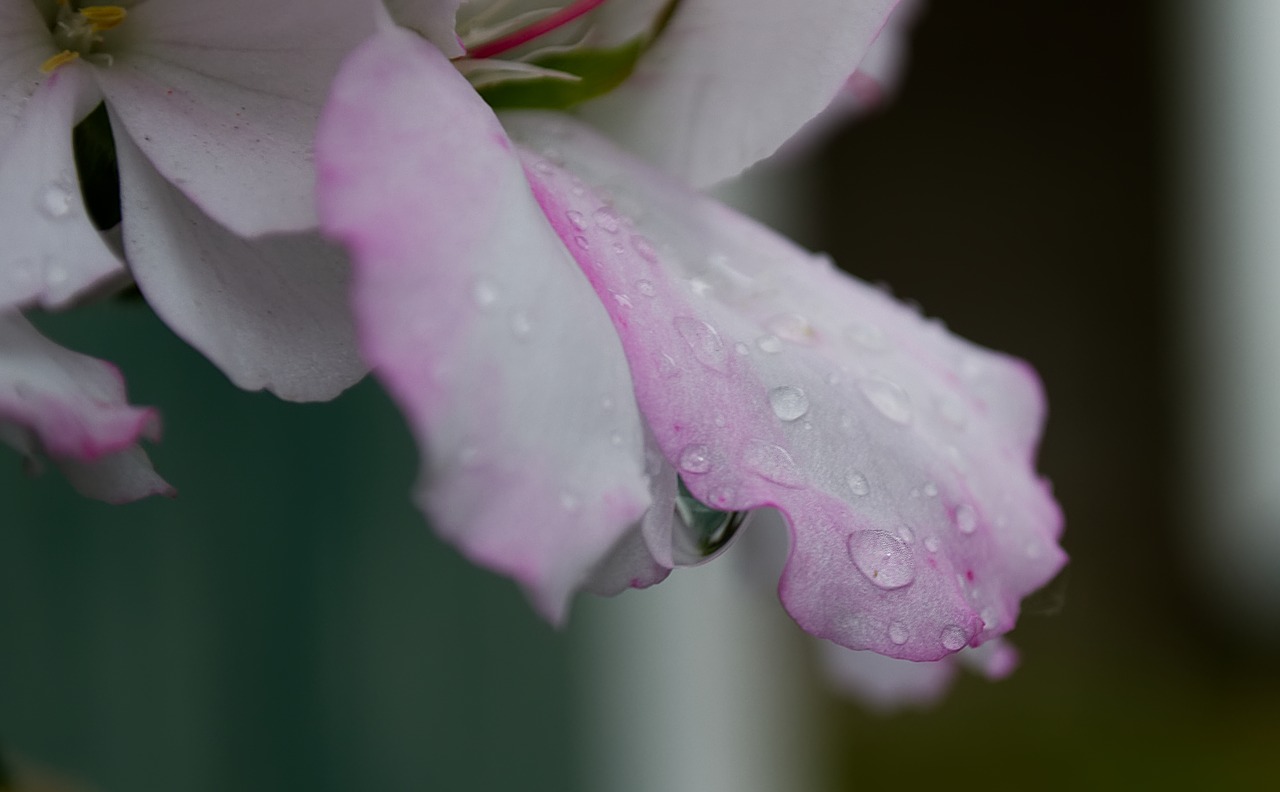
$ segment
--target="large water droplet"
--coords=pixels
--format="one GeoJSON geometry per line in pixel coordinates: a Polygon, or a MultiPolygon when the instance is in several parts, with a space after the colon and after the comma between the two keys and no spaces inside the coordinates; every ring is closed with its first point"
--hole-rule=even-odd
{"type": "Polygon", "coordinates": [[[978,520],[975,510],[968,504],[962,504],[955,509],[954,517],[956,526],[961,533],[968,535],[974,533],[977,527],[978,520]]]}
{"type": "Polygon", "coordinates": [[[790,488],[803,487],[805,479],[792,457],[785,449],[777,445],[761,441],[753,441],[744,452],[744,462],[748,468],[761,477],[790,488]]]}
{"type": "Polygon", "coordinates": [[[64,219],[71,215],[73,207],[73,196],[70,186],[60,182],[56,182],[46,186],[39,199],[38,204],[40,211],[51,219],[64,219]]]}
{"type": "Polygon", "coordinates": [[[679,467],[686,472],[698,474],[705,473],[711,468],[711,457],[709,448],[703,444],[693,444],[683,448],[678,461],[679,467]]]}
{"type": "Polygon", "coordinates": [[[727,373],[728,352],[718,331],[710,324],[692,317],[678,317],[673,321],[677,330],[692,350],[696,359],[704,365],[721,373],[727,373]]]}
{"type": "Polygon", "coordinates": [[[896,383],[883,377],[871,377],[862,381],[861,390],[870,403],[884,416],[895,423],[906,425],[911,421],[912,413],[910,399],[904,389],[896,383]]]}
{"type": "Polygon", "coordinates": [[[941,642],[944,648],[950,651],[957,651],[965,647],[970,639],[965,629],[957,625],[951,625],[944,628],[941,633],[941,642]]]}
{"type": "Polygon", "coordinates": [[[675,521],[672,547],[674,560],[681,565],[690,565],[704,562],[714,557],[724,550],[748,520],[751,513],[746,511],[721,511],[706,505],[692,496],[682,480],[678,480],[679,487],[675,502],[675,521]]]}
{"type": "Polygon", "coordinates": [[[864,530],[853,533],[848,540],[848,552],[858,570],[876,586],[888,590],[901,588],[911,584],[917,575],[913,551],[909,545],[890,533],[878,530],[864,530]]]}
{"type": "Polygon", "coordinates": [[[847,483],[851,491],[858,496],[866,496],[870,491],[869,482],[863,474],[859,473],[850,473],[847,478],[847,483]]]}
{"type": "Polygon", "coordinates": [[[774,388],[769,393],[769,400],[774,414],[783,421],[794,421],[805,415],[809,408],[809,399],[801,388],[787,385],[774,388]]]}

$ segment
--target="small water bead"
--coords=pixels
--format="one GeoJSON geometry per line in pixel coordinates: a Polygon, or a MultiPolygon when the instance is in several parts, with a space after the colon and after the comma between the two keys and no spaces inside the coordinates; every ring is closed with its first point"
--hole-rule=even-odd
{"type": "Polygon", "coordinates": [[[625,246],[619,242],[615,241],[611,243],[610,248],[615,255],[622,255],[625,251],[625,246]]]}
{"type": "Polygon", "coordinates": [[[643,279],[636,282],[636,290],[643,296],[651,298],[656,295],[656,289],[654,285],[650,280],[643,279]]]}
{"type": "Polygon", "coordinates": [[[584,215],[580,211],[574,210],[567,210],[566,216],[570,223],[579,231],[585,230],[588,226],[584,215]]]}
{"type": "Polygon", "coordinates": [[[638,254],[644,259],[652,263],[657,263],[657,255],[656,251],[648,239],[640,235],[635,235],[631,237],[631,243],[634,250],[638,254]]]}
{"type": "Polygon", "coordinates": [[[475,303],[478,307],[486,308],[492,305],[498,298],[497,292],[492,285],[485,281],[481,280],[474,284],[472,295],[475,303]]]}
{"type": "Polygon", "coordinates": [[[677,330],[692,350],[696,359],[705,366],[721,373],[727,373],[728,361],[728,352],[718,331],[708,323],[692,317],[678,317],[673,321],[677,330]]]}
{"type": "Polygon", "coordinates": [[[735,345],[735,350],[738,355],[742,356],[746,356],[750,354],[750,349],[747,344],[738,341],[735,345]]]}
{"type": "Polygon", "coordinates": [[[912,416],[911,403],[908,395],[903,388],[891,380],[881,377],[871,377],[863,380],[860,386],[865,398],[885,417],[896,424],[905,425],[910,423],[912,416]]]}
{"type": "Polygon", "coordinates": [[[812,345],[816,339],[816,331],[806,318],[797,314],[785,314],[774,317],[766,323],[766,327],[775,335],[789,342],[804,345],[812,345]]]}
{"type": "Polygon", "coordinates": [[[925,484],[922,491],[926,497],[936,497],[938,494],[938,488],[934,483],[930,482],[925,484]]]}
{"type": "Polygon", "coordinates": [[[554,169],[551,163],[543,159],[539,159],[534,164],[534,169],[539,173],[545,175],[551,174],[554,169]]]}
{"type": "Polygon", "coordinates": [[[851,473],[847,478],[847,483],[851,491],[856,495],[860,497],[865,496],[870,492],[869,482],[863,474],[859,473],[851,473]]]}
{"type": "Polygon", "coordinates": [[[611,292],[612,297],[619,306],[628,309],[633,307],[633,303],[628,295],[617,292],[611,292]]]}
{"type": "Polygon", "coordinates": [[[681,376],[681,370],[674,357],[667,353],[662,353],[659,363],[660,372],[665,379],[675,379],[681,376]]]}
{"type": "Polygon", "coordinates": [[[940,545],[939,539],[935,536],[929,536],[924,540],[924,544],[927,550],[932,553],[936,553],[939,549],[940,545]]]}
{"type": "Polygon", "coordinates": [[[73,193],[68,185],[61,183],[52,183],[45,188],[39,200],[39,209],[48,217],[52,219],[64,219],[71,215],[73,207],[73,193]]]}
{"type": "Polygon", "coordinates": [[[610,207],[602,207],[593,212],[593,219],[596,225],[606,232],[612,234],[618,232],[621,224],[619,216],[610,207]]]}
{"type": "Polygon", "coordinates": [[[963,534],[968,535],[973,534],[976,530],[978,521],[976,512],[969,504],[962,504],[955,509],[954,518],[957,529],[963,534]]]}
{"type": "Polygon", "coordinates": [[[890,590],[902,588],[913,583],[916,577],[916,565],[911,547],[900,539],[884,531],[876,530],[864,530],[853,533],[848,539],[848,552],[857,569],[873,584],[881,589],[890,590]]]}
{"type": "Polygon", "coordinates": [[[757,338],[756,345],[764,352],[770,354],[775,354],[781,351],[782,347],[782,340],[775,335],[769,334],[757,338]]]}
{"type": "Polygon", "coordinates": [[[708,282],[698,277],[694,277],[689,280],[689,286],[694,295],[698,297],[705,297],[712,288],[708,282]]]}
{"type": "Polygon", "coordinates": [[[774,388],[769,392],[769,399],[773,412],[780,420],[789,422],[797,420],[806,414],[809,408],[809,400],[803,390],[797,387],[787,385],[774,388]]]}
{"type": "Polygon", "coordinates": [[[692,444],[682,450],[678,462],[680,469],[689,473],[699,474],[708,472],[711,467],[711,452],[705,444],[692,444]]]}
{"type": "Polygon", "coordinates": [[[908,629],[901,622],[893,621],[889,626],[888,631],[888,635],[892,643],[899,646],[903,645],[909,640],[910,634],[908,629]]]}
{"type": "Polygon", "coordinates": [[[574,235],[574,243],[582,250],[590,250],[590,242],[584,235],[574,235]]]}
{"type": "Polygon", "coordinates": [[[944,628],[941,633],[941,642],[944,648],[950,651],[957,651],[963,648],[968,644],[969,638],[968,633],[961,627],[957,625],[951,625],[944,628]]]}
{"type": "Polygon", "coordinates": [[[980,617],[983,622],[983,628],[987,630],[995,628],[998,624],[998,615],[994,607],[986,607],[980,613],[980,617]]]}
{"type": "Polygon", "coordinates": [[[743,460],[747,467],[761,477],[790,488],[803,488],[805,478],[789,453],[782,447],[762,441],[753,441],[745,450],[743,460]]]}

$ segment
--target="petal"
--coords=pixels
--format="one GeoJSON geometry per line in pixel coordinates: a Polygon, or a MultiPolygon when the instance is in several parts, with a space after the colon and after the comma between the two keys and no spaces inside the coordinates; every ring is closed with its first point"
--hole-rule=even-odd
{"type": "Polygon", "coordinates": [[[170,0],[134,6],[126,23],[112,32],[113,63],[95,70],[113,115],[164,176],[205,212],[241,236],[314,228],[314,175],[309,151],[319,109],[342,56],[373,31],[380,6],[375,0],[293,0],[264,3],[253,0],[170,0]]]}
{"type": "Polygon", "coordinates": [[[803,4],[733,0],[685,0],[627,81],[611,93],[582,107],[584,116],[650,162],[702,188],[739,173],[748,166],[772,154],[803,125],[828,107],[867,53],[896,4],[896,0],[812,0],[803,4]]]}
{"type": "Polygon", "coordinates": [[[72,126],[100,100],[84,64],[69,64],[48,75],[23,107],[16,126],[0,148],[0,239],[5,240],[0,257],[0,311],[34,303],[48,307],[62,307],[82,292],[124,275],[122,266],[90,221],[82,198],[72,148],[72,126]]]}
{"type": "Polygon", "coordinates": [[[535,195],[563,235],[581,217],[583,243],[570,247],[609,311],[627,353],[638,402],[659,445],[700,501],[727,511],[776,506],[789,521],[794,544],[779,588],[784,605],[805,630],[847,646],[915,660],[934,660],[1010,630],[1022,597],[1050,580],[1065,560],[1056,542],[1062,526],[1059,509],[1031,466],[1044,408],[1038,380],[1027,365],[959,340],[879,290],[852,279],[762,227],[679,186],[623,155],[585,128],[548,114],[528,113],[503,116],[515,140],[565,158],[565,170],[532,156],[535,195]]]}
{"type": "Polygon", "coordinates": [[[136,445],[140,438],[158,439],[159,419],[155,411],[127,405],[123,380],[112,365],[65,349],[45,339],[19,313],[0,314],[0,438],[29,457],[42,452],[59,463],[78,490],[91,497],[114,502],[134,500],[154,494],[172,494],[171,488],[155,474],[144,452],[136,445]]]}
{"type": "Polygon", "coordinates": [[[397,24],[417,32],[433,44],[446,56],[452,58],[464,55],[465,51],[456,33],[456,15],[459,7],[463,4],[463,0],[385,0],[388,11],[397,24]]]}
{"type": "Polygon", "coordinates": [[[6,145],[7,139],[17,125],[25,103],[44,77],[38,68],[47,58],[56,52],[47,26],[38,9],[29,0],[0,0],[0,148],[6,145]]]}
{"type": "Polygon", "coordinates": [[[548,618],[562,620],[572,591],[583,585],[650,505],[644,474],[643,434],[622,349],[595,294],[530,193],[521,165],[494,115],[437,49],[405,31],[386,31],[360,48],[342,68],[316,137],[320,214],[325,230],[348,245],[355,261],[354,298],[363,351],[407,417],[424,455],[418,500],[438,530],[473,560],[517,578],[548,618]]]}
{"type": "Polygon", "coordinates": [[[857,651],[823,641],[820,651],[822,665],[832,683],[840,690],[878,712],[887,713],[911,707],[927,707],[940,701],[950,688],[957,670],[956,663],[950,658],[929,662],[917,662],[890,657],[868,651],[857,651]]]}
{"type": "Polygon", "coordinates": [[[126,133],[115,136],[121,180],[124,245],[133,275],[151,306],[173,330],[208,357],[239,387],[250,390],[265,388],[284,399],[296,401],[328,400],[362,378],[368,368],[359,356],[347,295],[350,267],[344,251],[313,233],[283,234],[246,239],[217,224],[158,174],[126,133]]]}

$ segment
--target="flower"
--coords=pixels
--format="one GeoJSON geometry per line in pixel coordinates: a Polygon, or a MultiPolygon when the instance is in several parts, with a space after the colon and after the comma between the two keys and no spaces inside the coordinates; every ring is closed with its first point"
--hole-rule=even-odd
{"type": "Polygon", "coordinates": [[[123,379],[111,364],[66,350],[44,338],[19,314],[0,314],[0,439],[36,463],[40,452],[52,459],[80,493],[116,504],[158,494],[173,496],[174,490],[154,472],[146,453],[137,445],[140,438],[158,439],[160,425],[156,411],[126,405],[123,379]]]}
{"type": "Polygon", "coordinates": [[[310,140],[320,102],[341,57],[372,30],[376,0],[259,3],[241,0],[216,3],[176,0],[120,6],[22,0],[0,0],[0,230],[7,242],[0,260],[0,312],[31,307],[62,308],[116,282],[132,277],[158,315],[245,389],[268,388],[286,399],[329,399],[363,375],[344,308],[348,265],[342,253],[316,236],[310,140]],[[83,158],[88,149],[106,151],[106,166],[95,170],[83,158]],[[113,246],[99,231],[119,221],[119,243],[113,246]],[[99,189],[109,197],[100,205],[84,199],[99,189]],[[72,127],[82,142],[73,147],[72,127]]]}
{"type": "MultiPolygon", "coordinates": [[[[354,256],[353,297],[362,351],[405,414],[424,454],[417,498],[440,532],[476,561],[518,579],[543,614],[559,622],[578,588],[608,591],[658,582],[684,557],[686,525],[674,518],[682,484],[701,503],[726,514],[774,506],[788,521],[793,543],[779,589],[784,606],[805,631],[849,647],[912,660],[936,660],[996,638],[1012,628],[1022,597],[1045,583],[1062,565],[1060,512],[1032,465],[1045,405],[1038,381],[1027,365],[962,341],[882,293],[663,175],[565,114],[525,111],[496,116],[440,50],[417,35],[387,26],[343,64],[321,119],[316,144],[321,225],[354,256]]],[[[658,118],[709,116],[661,161],[702,183],[768,153],[769,146],[742,141],[785,138],[771,122],[760,133],[739,114],[731,134],[685,91],[658,118]],[[687,153],[717,148],[706,164],[687,153]]],[[[725,3],[683,5],[671,25],[700,19],[725,3]]]]}

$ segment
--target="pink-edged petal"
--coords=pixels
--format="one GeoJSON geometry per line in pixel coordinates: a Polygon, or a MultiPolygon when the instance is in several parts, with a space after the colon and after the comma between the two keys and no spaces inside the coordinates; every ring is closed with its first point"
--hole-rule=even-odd
{"type": "Polygon", "coordinates": [[[561,234],[582,236],[582,243],[570,247],[610,313],[629,359],[638,402],[659,445],[700,501],[726,511],[776,506],[788,520],[794,541],[779,591],[786,609],[806,631],[848,646],[915,660],[933,660],[996,637],[1012,628],[1022,597],[1046,583],[1063,564],[1060,511],[1032,465],[1045,405],[1038,380],[1025,364],[965,342],[896,301],[739,215],[686,190],[621,153],[585,127],[548,114],[524,113],[503,116],[513,139],[562,161],[563,168],[529,153],[536,195],[561,234]]]}
{"type": "Polygon", "coordinates": [[[455,31],[457,11],[465,0],[384,0],[386,7],[397,24],[417,32],[433,44],[446,56],[452,58],[464,55],[465,51],[455,31]]]}
{"type": "Polygon", "coordinates": [[[837,689],[876,711],[886,713],[908,708],[924,708],[938,703],[950,688],[957,672],[957,665],[952,658],[927,662],[918,662],[889,657],[869,651],[853,650],[824,641],[820,648],[820,660],[829,680],[837,689]]]}
{"type": "Polygon", "coordinates": [[[160,173],[210,216],[240,235],[300,231],[315,227],[311,144],[319,109],[343,55],[372,32],[381,9],[378,0],[292,0],[265,2],[255,0],[169,0],[134,5],[126,22],[110,32],[113,62],[95,71],[112,112],[160,173]]]}
{"type": "Polygon", "coordinates": [[[363,352],[405,414],[424,454],[417,498],[437,529],[473,560],[518,579],[543,614],[559,622],[574,590],[582,586],[649,506],[642,429],[622,348],[593,290],[530,194],[523,169],[495,116],[441,53],[412,33],[392,30],[381,33],[357,50],[341,69],[316,137],[320,213],[324,229],[349,247],[355,261],[354,298],[363,352]]]}
{"type": "Polygon", "coordinates": [[[108,363],[67,350],[41,336],[20,313],[0,314],[0,439],[28,457],[48,456],[61,466],[77,489],[89,496],[113,502],[134,500],[154,494],[172,494],[171,488],[155,474],[144,452],[136,445],[141,438],[157,440],[161,428],[155,410],[129,406],[120,372],[108,363]]]}
{"type": "Polygon", "coordinates": [[[247,390],[266,389],[289,401],[329,400],[364,376],[368,368],[360,358],[347,294],[351,267],[343,250],[314,233],[274,234],[250,239],[238,236],[206,215],[152,168],[128,134],[117,133],[115,139],[120,170],[124,244],[133,276],[154,310],[175,332],[208,357],[238,386],[247,390]]]}
{"type": "Polygon", "coordinates": [[[642,57],[632,75],[619,88],[581,108],[585,117],[652,163],[700,188],[734,175],[773,153],[805,124],[829,106],[867,54],[898,0],[810,0],[804,3],[748,2],[741,0],[684,0],[652,48],[642,57]]]}
{"type": "Polygon", "coordinates": [[[48,75],[25,104],[11,135],[0,141],[0,293],[0,311],[32,304],[55,308],[62,307],[78,295],[114,278],[123,277],[123,268],[90,221],[81,195],[72,147],[72,128],[99,100],[99,95],[84,64],[72,63],[48,75]]]}

